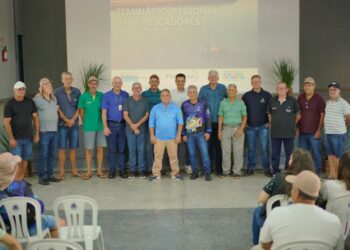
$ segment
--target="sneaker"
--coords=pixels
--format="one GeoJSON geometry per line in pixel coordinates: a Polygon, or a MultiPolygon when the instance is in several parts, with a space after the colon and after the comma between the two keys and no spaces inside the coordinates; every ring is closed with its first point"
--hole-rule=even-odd
{"type": "Polygon", "coordinates": [[[141,179],[146,179],[146,177],[144,173],[142,172],[140,172],[139,177],[141,179]]]}
{"type": "Polygon", "coordinates": [[[125,173],[121,173],[120,176],[120,177],[126,179],[124,178],[128,178],[127,174],[124,172],[125,173]]]}
{"type": "Polygon", "coordinates": [[[60,182],[60,179],[57,178],[53,176],[51,176],[47,178],[47,181],[52,182],[60,182]]]}
{"type": "Polygon", "coordinates": [[[182,176],[178,174],[177,175],[173,175],[170,177],[174,180],[183,180],[182,176]]]}
{"type": "Polygon", "coordinates": [[[49,185],[50,183],[47,178],[40,178],[39,180],[39,184],[44,185],[49,185]]]}
{"type": "Polygon", "coordinates": [[[267,177],[272,177],[273,176],[271,172],[267,170],[268,171],[264,171],[264,175],[267,177]]]}
{"type": "Polygon", "coordinates": [[[246,173],[245,171],[244,176],[250,176],[254,175],[254,170],[246,170],[246,173]]]}
{"type": "Polygon", "coordinates": [[[186,164],[185,169],[186,174],[191,175],[192,173],[192,169],[190,165],[187,165],[186,164]]]}
{"type": "Polygon", "coordinates": [[[211,181],[212,179],[212,178],[210,174],[206,174],[205,177],[206,182],[207,181],[211,181]]]}
{"type": "Polygon", "coordinates": [[[161,177],[160,176],[156,176],[154,175],[149,178],[150,181],[154,181],[161,180],[161,177]]]}
{"type": "Polygon", "coordinates": [[[135,175],[131,173],[128,178],[129,179],[134,179],[135,177],[135,175]]]}
{"type": "Polygon", "coordinates": [[[199,177],[198,174],[194,173],[193,172],[190,178],[192,180],[194,180],[198,178],[199,177]]]}
{"type": "Polygon", "coordinates": [[[240,179],[241,177],[241,175],[239,174],[235,174],[232,176],[236,179],[240,179]]]}

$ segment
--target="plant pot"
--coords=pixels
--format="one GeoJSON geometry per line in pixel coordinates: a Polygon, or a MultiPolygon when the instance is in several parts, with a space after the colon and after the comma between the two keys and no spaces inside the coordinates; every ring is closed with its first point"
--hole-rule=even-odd
{"type": "Polygon", "coordinates": [[[293,96],[293,88],[292,87],[288,87],[287,95],[292,96],[293,96]]]}

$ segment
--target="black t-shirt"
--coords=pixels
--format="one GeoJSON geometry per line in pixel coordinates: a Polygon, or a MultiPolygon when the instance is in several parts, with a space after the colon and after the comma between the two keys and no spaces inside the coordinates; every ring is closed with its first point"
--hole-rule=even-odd
{"type": "Polygon", "coordinates": [[[32,126],[32,114],[37,113],[37,109],[32,99],[25,97],[23,101],[17,101],[13,98],[7,102],[4,108],[4,118],[11,118],[11,126],[13,135],[15,139],[30,139],[33,137],[32,126]]]}

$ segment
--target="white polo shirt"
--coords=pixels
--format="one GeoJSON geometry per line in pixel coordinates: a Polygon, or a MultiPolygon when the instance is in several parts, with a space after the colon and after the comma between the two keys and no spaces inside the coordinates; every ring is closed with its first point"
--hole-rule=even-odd
{"type": "Polygon", "coordinates": [[[350,114],[350,107],[349,103],[345,100],[343,98],[339,97],[336,101],[329,100],[326,102],[325,115],[324,125],[326,134],[344,134],[348,131],[347,130],[345,122],[345,116],[350,114]]]}

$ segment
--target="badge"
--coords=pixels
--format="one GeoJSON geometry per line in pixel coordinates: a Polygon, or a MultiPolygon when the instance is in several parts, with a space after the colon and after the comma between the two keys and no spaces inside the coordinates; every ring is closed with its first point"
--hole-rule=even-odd
{"type": "Polygon", "coordinates": [[[118,106],[118,110],[121,111],[122,111],[122,105],[120,103],[118,106]]]}

